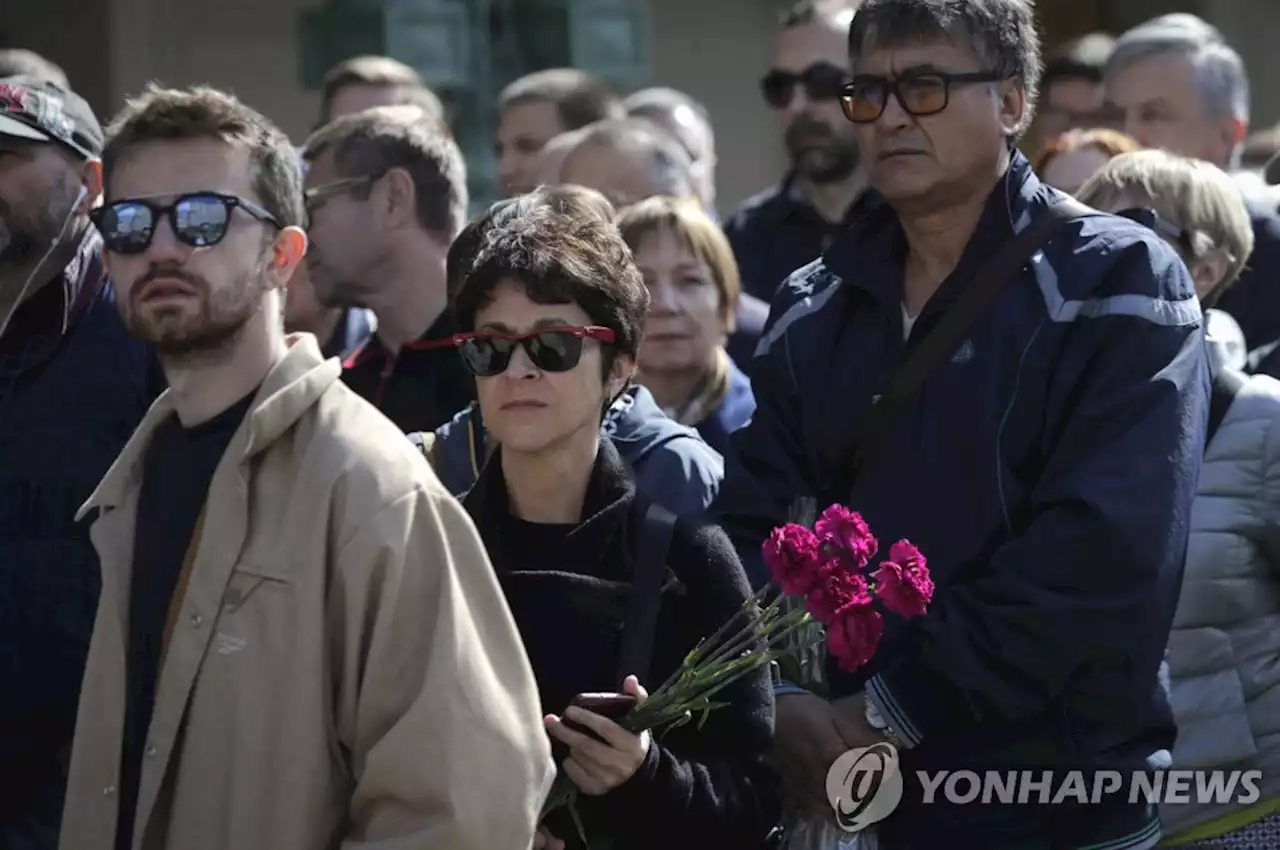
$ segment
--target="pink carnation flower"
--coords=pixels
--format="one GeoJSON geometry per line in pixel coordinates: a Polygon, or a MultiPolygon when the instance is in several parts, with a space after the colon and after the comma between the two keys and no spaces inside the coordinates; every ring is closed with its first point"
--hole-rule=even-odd
{"type": "Polygon", "coordinates": [[[801,525],[789,523],[775,529],[763,545],[763,558],[775,581],[787,595],[805,596],[818,584],[823,556],[820,541],[812,531],[801,525]]]}
{"type": "Polygon", "coordinates": [[[875,555],[878,549],[878,543],[867,524],[859,513],[850,510],[839,504],[831,504],[822,514],[815,524],[816,535],[825,543],[842,550],[858,569],[864,568],[875,555]]]}
{"type": "Polygon", "coordinates": [[[866,664],[874,655],[884,630],[883,616],[870,606],[855,606],[845,609],[840,616],[826,626],[826,636],[828,650],[841,669],[853,673],[866,664]]]}
{"type": "Polygon", "coordinates": [[[891,547],[888,557],[873,574],[876,595],[887,610],[908,619],[924,615],[935,589],[924,555],[908,540],[900,540],[891,547]]]}

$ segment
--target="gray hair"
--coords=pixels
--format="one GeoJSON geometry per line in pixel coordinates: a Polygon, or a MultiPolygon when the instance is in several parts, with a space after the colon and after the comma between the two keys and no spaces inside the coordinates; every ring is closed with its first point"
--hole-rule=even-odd
{"type": "Polygon", "coordinates": [[[1187,13],[1173,13],[1154,18],[1129,30],[1118,39],[1106,67],[1105,76],[1109,78],[1134,62],[1154,56],[1174,54],[1184,56],[1191,64],[1196,85],[1207,111],[1217,117],[1234,117],[1247,125],[1250,117],[1250,86],[1245,66],[1240,56],[1226,41],[1220,30],[1194,15],[1187,13]]]}
{"type": "Polygon", "coordinates": [[[697,196],[696,181],[694,177],[694,164],[689,154],[680,143],[648,121],[637,118],[602,121],[584,128],[568,156],[577,150],[592,145],[630,154],[648,156],[658,194],[676,197],[697,196]]]}
{"type": "Polygon", "coordinates": [[[853,61],[868,48],[964,35],[974,51],[987,65],[989,70],[1004,77],[1019,80],[1025,92],[1026,108],[1013,137],[1019,138],[1032,121],[1042,72],[1041,47],[1031,4],[1028,0],[865,0],[854,15],[848,39],[850,57],[853,61]]]}
{"type": "MultiPolygon", "coordinates": [[[[688,149],[690,156],[696,158],[714,155],[714,132],[709,112],[703,104],[686,93],[670,87],[651,87],[634,92],[623,100],[622,104],[628,115],[642,118],[655,113],[663,113],[674,114],[684,107],[690,110],[700,123],[705,134],[705,143],[708,150],[702,151],[688,149]]],[[[692,147],[683,139],[678,139],[687,148],[692,147]]]]}

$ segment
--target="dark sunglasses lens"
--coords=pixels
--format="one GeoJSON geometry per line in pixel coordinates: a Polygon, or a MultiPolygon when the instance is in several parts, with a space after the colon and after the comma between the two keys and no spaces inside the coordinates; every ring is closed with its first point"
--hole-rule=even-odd
{"type": "Polygon", "coordinates": [[[550,331],[538,334],[527,341],[526,346],[531,360],[536,367],[547,372],[562,372],[571,370],[579,363],[583,348],[583,340],[579,336],[563,331],[550,331]]]}
{"type": "Polygon", "coordinates": [[[174,226],[177,237],[185,243],[194,247],[206,247],[214,245],[221,241],[226,235],[229,216],[228,206],[221,198],[205,195],[193,195],[179,200],[174,209],[174,226]]]}
{"type": "Polygon", "coordinates": [[[121,202],[104,208],[99,219],[99,228],[108,250],[114,253],[125,254],[139,253],[146,250],[152,240],[155,223],[154,214],[146,205],[134,202],[121,202]]]}
{"type": "Polygon", "coordinates": [[[761,91],[767,103],[774,108],[785,108],[791,101],[797,80],[794,75],[780,71],[772,71],[761,80],[761,91]]]}
{"type": "Polygon", "coordinates": [[[811,67],[804,72],[803,79],[806,95],[810,101],[829,101],[837,99],[841,94],[841,90],[847,80],[846,74],[837,67],[823,64],[818,64],[811,67]]]}
{"type": "Polygon", "coordinates": [[[473,337],[466,340],[459,348],[466,367],[477,377],[490,377],[500,374],[507,368],[515,343],[509,340],[484,337],[473,337]]]}

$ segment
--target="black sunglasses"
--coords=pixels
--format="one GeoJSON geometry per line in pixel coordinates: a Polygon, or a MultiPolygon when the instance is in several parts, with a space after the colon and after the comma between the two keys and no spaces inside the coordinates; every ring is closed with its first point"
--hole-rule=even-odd
{"type": "Polygon", "coordinates": [[[776,109],[786,108],[793,100],[795,87],[799,85],[803,87],[807,99],[811,101],[830,101],[839,98],[842,88],[849,78],[847,71],[828,63],[816,63],[798,74],[777,69],[773,69],[761,79],[760,86],[764,98],[769,105],[776,109]]]}
{"type": "Polygon", "coordinates": [[[197,248],[215,246],[225,238],[233,210],[238,207],[254,218],[278,228],[279,224],[275,217],[258,205],[237,196],[211,192],[197,192],[180,196],[172,204],[162,205],[146,199],[126,199],[117,201],[94,210],[89,217],[102,235],[106,249],[116,254],[136,254],[145,251],[152,243],[158,221],[166,216],[177,239],[184,244],[197,248]]]}
{"type": "Polygon", "coordinates": [[[533,365],[540,370],[547,372],[564,372],[574,369],[580,361],[585,339],[594,339],[602,343],[613,343],[616,337],[611,329],[599,326],[571,327],[566,326],[545,328],[521,334],[490,331],[462,333],[452,336],[453,344],[458,347],[467,368],[475,377],[493,377],[505,371],[517,346],[523,347],[533,365]]]}
{"type": "Polygon", "coordinates": [[[936,72],[917,72],[894,79],[865,75],[855,76],[852,81],[843,87],[839,95],[843,112],[850,122],[862,124],[876,122],[884,112],[890,97],[894,97],[907,114],[918,117],[940,113],[948,107],[952,85],[999,82],[1005,76],[992,72],[950,73],[936,72]]]}

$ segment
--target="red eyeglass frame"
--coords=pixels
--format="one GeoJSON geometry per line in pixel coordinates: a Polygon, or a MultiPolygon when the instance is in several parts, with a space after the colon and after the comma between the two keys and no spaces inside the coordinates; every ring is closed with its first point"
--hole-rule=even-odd
{"type": "Polygon", "coordinates": [[[474,339],[501,339],[516,342],[533,338],[544,333],[567,333],[580,339],[593,339],[605,343],[615,343],[616,335],[612,329],[601,326],[549,326],[526,332],[516,333],[493,331],[473,331],[454,334],[451,339],[453,346],[460,346],[474,339]]]}

